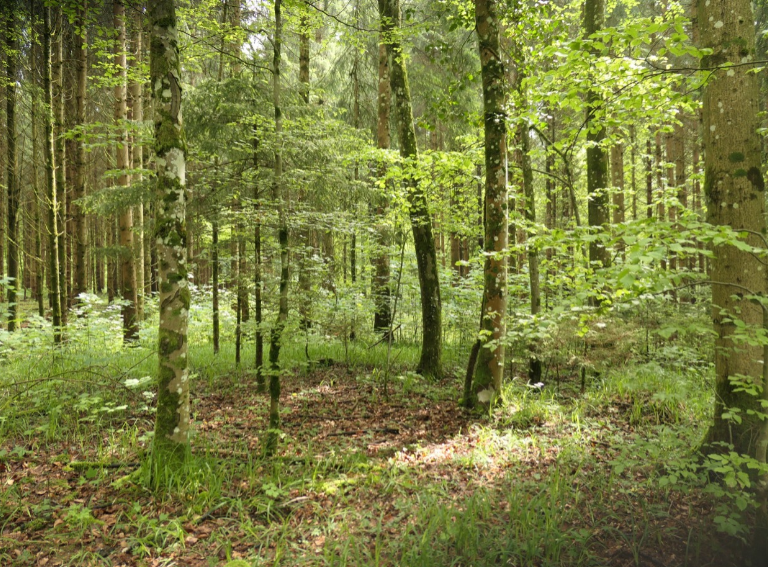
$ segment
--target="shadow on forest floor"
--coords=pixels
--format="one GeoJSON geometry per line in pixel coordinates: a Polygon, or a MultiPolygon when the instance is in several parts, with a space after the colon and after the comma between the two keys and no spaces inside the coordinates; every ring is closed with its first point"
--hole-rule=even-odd
{"type": "Polygon", "coordinates": [[[647,481],[657,463],[642,463],[617,473],[616,463],[638,437],[653,440],[654,428],[629,420],[621,402],[583,406],[576,396],[523,393],[492,415],[469,414],[457,406],[459,380],[429,385],[407,375],[393,378],[388,399],[375,376],[336,365],[285,378],[283,385],[282,439],[279,458],[267,462],[259,457],[260,440],[266,426],[267,397],[255,393],[254,377],[242,372],[194,384],[195,434],[190,472],[179,485],[157,495],[132,482],[112,484],[139,463],[151,424],[149,411],[102,423],[96,435],[88,433],[90,423],[53,437],[50,442],[24,434],[4,441],[5,458],[0,463],[0,563],[14,565],[215,566],[240,557],[249,565],[553,566],[557,565],[664,566],[737,565],[732,540],[714,536],[711,501],[699,490],[660,489],[647,481]]]}

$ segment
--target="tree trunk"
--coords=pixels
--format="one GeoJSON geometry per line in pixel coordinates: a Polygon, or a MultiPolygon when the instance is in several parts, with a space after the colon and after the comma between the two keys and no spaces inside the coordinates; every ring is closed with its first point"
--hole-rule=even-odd
{"type": "Polygon", "coordinates": [[[5,23],[6,65],[7,79],[6,94],[7,174],[7,202],[8,276],[9,284],[7,297],[8,305],[8,332],[16,331],[18,314],[17,295],[20,288],[19,273],[19,244],[18,213],[20,189],[17,176],[16,127],[16,99],[17,67],[17,44],[16,7],[10,0],[5,7],[5,23]]]}
{"type": "Polygon", "coordinates": [[[65,144],[64,134],[65,130],[64,79],[63,68],[64,64],[63,51],[64,17],[59,7],[56,14],[55,53],[55,63],[53,67],[53,103],[55,126],[55,149],[57,205],[56,209],[57,223],[59,290],[61,311],[61,320],[62,326],[66,326],[68,317],[68,290],[66,272],[66,229],[65,225],[66,211],[66,177],[65,144]]]}
{"type": "Polygon", "coordinates": [[[219,293],[219,231],[218,220],[212,220],[212,237],[211,252],[212,274],[212,315],[213,349],[214,355],[218,354],[220,350],[220,316],[219,293]]]}
{"type": "MultiPolygon", "coordinates": [[[[378,333],[387,333],[391,325],[391,297],[389,248],[391,237],[389,228],[386,220],[387,214],[387,199],[383,196],[378,196],[375,206],[377,225],[374,234],[375,244],[373,258],[373,265],[374,271],[371,284],[374,303],[374,331],[378,333]]],[[[382,30],[379,37],[378,56],[377,134],[377,149],[390,149],[390,125],[391,93],[387,52],[382,30]]],[[[384,166],[380,166],[379,174],[382,178],[385,173],[384,166]]]]}
{"type": "MultiPolygon", "coordinates": [[[[766,230],[765,211],[765,183],[761,167],[762,139],[758,132],[760,103],[758,76],[741,63],[755,57],[755,29],[751,3],[747,0],[698,0],[698,22],[710,28],[700,34],[702,47],[712,51],[700,61],[703,69],[731,64],[730,68],[717,70],[703,88],[703,132],[705,173],[704,192],[707,199],[708,222],[764,235],[766,230]]],[[[714,247],[712,265],[712,310],[716,338],[715,345],[716,392],[713,422],[705,443],[713,450],[728,451],[722,444],[731,444],[735,452],[748,455],[765,464],[768,447],[768,420],[764,419],[768,397],[767,345],[762,347],[733,337],[744,333],[731,321],[737,318],[751,329],[768,327],[767,308],[748,296],[756,294],[765,297],[768,285],[761,259],[736,247],[722,244],[714,247]],[[738,422],[727,415],[738,413],[738,422]],[[760,394],[749,393],[750,388],[760,394]]],[[[753,535],[752,557],[755,565],[764,565],[768,554],[768,493],[768,479],[762,477],[757,486],[761,507],[753,535]]],[[[750,236],[748,241],[764,248],[764,239],[750,236]]]]}
{"type": "Polygon", "coordinates": [[[624,145],[620,142],[616,142],[611,147],[610,153],[611,171],[611,183],[613,190],[612,199],[613,215],[613,224],[620,224],[625,222],[625,204],[624,181],[624,145]]]}
{"type": "MultiPolygon", "coordinates": [[[[276,451],[280,424],[279,409],[279,400],[281,391],[279,358],[282,338],[288,316],[288,286],[289,282],[288,229],[282,191],[282,156],[278,145],[275,146],[274,165],[273,199],[277,207],[278,219],[278,238],[280,253],[279,303],[277,319],[270,333],[270,348],[269,352],[270,374],[269,388],[270,394],[269,427],[264,453],[271,456],[276,451]]],[[[281,85],[280,74],[282,39],[282,0],[274,0],[275,30],[273,41],[273,99],[275,122],[275,137],[279,140],[282,135],[281,85]]]]}
{"type": "MultiPolygon", "coordinates": [[[[407,196],[417,262],[421,295],[422,325],[422,350],[417,370],[420,374],[438,379],[443,376],[442,359],[442,312],[437,259],[431,221],[426,198],[416,179],[413,171],[407,175],[407,196]]],[[[385,32],[390,69],[390,85],[396,101],[395,107],[400,153],[409,168],[416,168],[418,161],[418,155],[412,110],[409,84],[400,37],[400,0],[379,0],[379,8],[382,19],[382,28],[385,32]]]]}
{"type": "Polygon", "coordinates": [[[645,165],[646,187],[646,215],[648,219],[653,219],[653,168],[652,153],[653,151],[651,137],[649,133],[646,146],[645,165]]]}
{"type": "MultiPolygon", "coordinates": [[[[82,207],[80,201],[85,195],[86,185],[85,140],[80,136],[76,141],[73,165],[75,172],[72,209],[74,234],[74,263],[73,296],[76,298],[87,292],[87,229],[85,212],[82,207]]],[[[76,67],[76,124],[82,127],[85,125],[85,102],[87,82],[87,53],[86,28],[87,0],[83,0],[78,5],[75,39],[76,67]]]]}
{"type": "MultiPolygon", "coordinates": [[[[603,227],[610,222],[608,203],[608,197],[606,190],[608,183],[608,155],[602,144],[606,136],[605,128],[601,123],[601,119],[595,120],[595,114],[603,107],[603,102],[596,90],[589,90],[586,95],[587,103],[587,116],[585,122],[585,128],[587,132],[587,172],[588,218],[589,226],[599,234],[603,232],[603,227]]],[[[605,0],[586,0],[584,6],[584,34],[587,39],[594,34],[603,28],[605,13],[605,0]]],[[[610,263],[610,254],[606,246],[597,239],[589,243],[589,261],[603,267],[607,267],[610,263]]]]}
{"type": "MultiPolygon", "coordinates": [[[[761,170],[761,138],[757,132],[759,104],[758,77],[739,64],[742,58],[754,56],[755,36],[751,6],[747,0],[710,0],[709,5],[702,0],[699,4],[699,22],[709,22],[711,15],[716,23],[701,35],[703,47],[714,51],[702,60],[702,67],[707,68],[731,63],[737,65],[727,70],[719,70],[703,89],[705,192],[707,200],[708,221],[712,224],[765,233],[764,179],[761,170]],[[739,51],[729,48],[734,44],[740,46],[739,51]]],[[[736,317],[754,328],[763,325],[763,315],[760,305],[744,296],[766,293],[766,276],[758,258],[733,246],[719,245],[713,249],[712,275],[713,285],[713,320],[717,336],[715,344],[716,388],[714,422],[708,433],[707,443],[732,443],[736,452],[756,456],[756,441],[768,424],[757,416],[763,412],[759,398],[738,388],[731,380],[749,380],[765,393],[768,386],[762,379],[762,348],[732,338],[737,329],[730,319],[736,317]],[[731,408],[739,408],[740,423],[722,415],[731,408]],[[750,409],[758,414],[748,415],[750,409]]],[[[758,239],[750,238],[754,245],[763,245],[758,239]]]]}
{"type": "MultiPolygon", "coordinates": [[[[614,143],[610,149],[610,167],[611,171],[612,201],[612,221],[615,226],[625,222],[625,198],[624,175],[624,144],[620,141],[614,143]]],[[[616,244],[616,249],[624,255],[624,243],[621,241],[616,244]]]]}
{"type": "Polygon", "coordinates": [[[497,6],[493,0],[475,0],[475,17],[481,65],[483,96],[485,170],[485,228],[484,299],[480,333],[484,342],[489,344],[480,349],[476,365],[471,399],[467,403],[489,403],[501,394],[505,359],[503,340],[506,329],[506,313],[507,307],[506,292],[508,243],[509,225],[508,221],[506,121],[505,70],[501,57],[497,6]]]}
{"type": "Polygon", "coordinates": [[[52,323],[54,331],[54,343],[60,343],[62,339],[62,311],[59,275],[58,232],[58,206],[55,170],[56,168],[54,146],[54,122],[52,96],[51,12],[51,8],[45,6],[44,13],[43,48],[45,113],[45,156],[46,180],[48,203],[48,230],[49,236],[50,284],[49,293],[52,312],[52,323]]]}
{"type": "MultiPolygon", "coordinates": [[[[127,119],[127,78],[125,8],[122,0],[114,0],[113,5],[114,25],[118,32],[114,48],[115,65],[119,73],[119,81],[114,88],[114,117],[118,133],[116,148],[116,168],[121,171],[118,180],[119,187],[126,188],[131,184],[131,177],[128,171],[130,167],[128,137],[125,123],[127,119]]],[[[121,290],[124,303],[122,308],[123,334],[125,342],[132,342],[138,338],[136,275],[134,265],[133,212],[132,207],[127,207],[119,214],[119,231],[121,290]]]]}
{"type": "Polygon", "coordinates": [[[157,206],[155,235],[158,244],[159,282],[159,329],[158,352],[159,363],[157,409],[152,454],[153,473],[158,486],[167,477],[166,473],[179,473],[189,452],[190,412],[187,346],[187,327],[190,302],[186,263],[185,188],[186,146],[181,117],[182,85],[174,0],[154,0],[148,4],[151,19],[150,58],[151,83],[155,103],[154,122],[157,181],[156,197],[157,206]]]}
{"type": "MultiPolygon", "coordinates": [[[[664,222],[666,219],[666,210],[665,203],[666,193],[664,185],[663,176],[662,150],[661,141],[661,133],[657,130],[655,134],[655,157],[657,194],[656,217],[658,222],[664,222]]],[[[666,259],[662,259],[660,263],[662,271],[667,269],[667,263],[666,259]]]]}
{"type": "MultiPolygon", "coordinates": [[[[305,224],[296,233],[299,249],[297,255],[297,266],[299,289],[298,308],[299,308],[301,328],[306,331],[312,327],[311,305],[312,301],[312,283],[311,270],[308,264],[308,257],[313,256],[311,242],[312,230],[305,224]]],[[[309,21],[307,13],[308,6],[302,4],[299,8],[302,12],[299,24],[299,93],[305,105],[309,105],[310,85],[310,38],[309,21]]],[[[299,199],[304,201],[303,188],[300,192],[299,199]]]]}
{"type": "MultiPolygon", "coordinates": [[[[144,213],[142,200],[135,208],[136,243],[133,252],[135,260],[135,280],[136,310],[137,323],[144,320],[144,298],[145,262],[144,213]]],[[[134,124],[134,128],[139,128],[144,120],[143,111],[143,87],[141,77],[135,76],[130,85],[130,119],[134,124]]],[[[134,65],[140,65],[142,58],[142,12],[138,8],[134,13],[131,42],[134,56],[134,65]]],[[[135,135],[130,146],[131,168],[137,172],[135,179],[140,185],[143,180],[142,170],[144,166],[143,155],[143,147],[140,142],[140,137],[135,135]]]]}
{"type": "MultiPolygon", "coordinates": [[[[254,182],[254,204],[256,220],[254,224],[254,247],[255,251],[254,272],[254,293],[255,299],[254,304],[256,329],[255,336],[255,359],[257,392],[262,393],[266,391],[263,363],[263,336],[262,325],[263,321],[262,308],[262,289],[263,285],[262,278],[261,233],[260,201],[261,197],[258,184],[254,182]]],[[[258,157],[259,136],[257,123],[253,126],[253,162],[254,170],[258,171],[259,166],[258,157]]]]}
{"type": "MultiPolygon", "coordinates": [[[[32,135],[32,161],[34,165],[32,173],[33,195],[33,223],[35,254],[35,291],[38,308],[38,314],[42,319],[45,315],[45,309],[43,293],[44,283],[44,268],[42,238],[42,230],[40,214],[40,191],[38,171],[39,146],[38,135],[38,99],[36,90],[31,93],[31,115],[30,119],[32,135]]],[[[37,71],[38,51],[37,44],[29,50],[30,63],[29,68],[37,71]]],[[[34,0],[30,1],[31,17],[34,21],[34,0]]],[[[39,76],[37,72],[34,72],[33,77],[39,76]]],[[[33,83],[38,83],[33,78],[33,83]]]]}

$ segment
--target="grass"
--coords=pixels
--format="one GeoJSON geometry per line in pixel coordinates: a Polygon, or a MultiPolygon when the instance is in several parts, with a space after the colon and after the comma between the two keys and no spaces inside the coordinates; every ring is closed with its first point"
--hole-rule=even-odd
{"type": "MultiPolygon", "coordinates": [[[[641,565],[656,561],[669,566],[728,565],[735,540],[717,535],[712,517],[719,500],[706,492],[706,482],[691,464],[691,449],[701,438],[711,405],[711,372],[706,365],[671,364],[668,356],[616,365],[589,381],[586,393],[580,395],[578,373],[536,390],[516,379],[506,384],[505,404],[481,416],[457,408],[461,385],[458,376],[434,384],[409,373],[419,354],[415,345],[395,344],[392,373],[385,397],[381,364],[387,347],[364,337],[352,343],[314,335],[310,349],[312,359],[334,361],[310,367],[306,362],[304,335],[291,335],[282,349],[285,363],[281,450],[276,459],[262,460],[259,445],[266,425],[267,399],[255,394],[250,349],[245,349],[242,368],[235,368],[232,341],[223,341],[221,354],[214,356],[201,321],[191,327],[190,349],[196,429],[188,468],[157,491],[148,490],[145,455],[152,427],[151,387],[140,380],[155,373],[154,337],[147,331],[137,347],[123,350],[116,336],[114,312],[73,323],[67,345],[56,353],[47,348],[47,328],[28,329],[25,337],[8,340],[2,364],[3,409],[0,430],[0,564],[29,565],[47,557],[52,565],[199,565],[374,566],[519,565],[552,566],[641,565]]],[[[467,344],[446,346],[446,366],[460,376],[467,344]]]]}

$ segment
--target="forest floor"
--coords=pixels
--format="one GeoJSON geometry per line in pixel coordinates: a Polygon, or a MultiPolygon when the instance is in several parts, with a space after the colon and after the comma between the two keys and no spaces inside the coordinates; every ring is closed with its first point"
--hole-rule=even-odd
{"type": "Polygon", "coordinates": [[[699,485],[683,483],[683,456],[702,434],[683,398],[655,398],[653,392],[595,382],[584,395],[568,382],[539,391],[513,382],[506,405],[484,416],[464,411],[457,404],[460,378],[428,384],[409,374],[393,377],[386,396],[379,372],[334,364],[285,377],[283,388],[282,439],[279,457],[268,461],[259,457],[260,439],[266,427],[267,399],[255,393],[252,375],[242,372],[194,380],[193,403],[196,426],[190,470],[177,484],[155,493],[142,485],[142,455],[152,423],[151,412],[132,402],[126,414],[104,414],[97,429],[91,422],[43,440],[43,434],[6,436],[0,447],[0,565],[214,566],[218,565],[353,566],[405,565],[516,566],[590,565],[675,567],[736,565],[736,540],[714,532],[715,500],[699,485]]]}

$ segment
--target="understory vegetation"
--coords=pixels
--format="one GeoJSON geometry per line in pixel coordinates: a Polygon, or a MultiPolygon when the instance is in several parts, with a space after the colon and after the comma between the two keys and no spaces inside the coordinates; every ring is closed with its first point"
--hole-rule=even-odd
{"type": "MultiPolygon", "coordinates": [[[[147,450],[154,429],[152,373],[157,366],[153,326],[142,327],[138,344],[122,347],[120,311],[93,297],[86,314],[72,321],[61,349],[49,349],[51,327],[35,317],[24,320],[25,334],[3,334],[2,375],[16,377],[2,382],[1,442],[0,559],[11,564],[122,565],[552,565],[734,565],[741,538],[746,537],[752,502],[733,463],[704,461],[696,453],[711,414],[713,374],[706,337],[697,332],[659,333],[664,315],[648,304],[631,316],[613,315],[597,319],[584,339],[565,328],[545,348],[545,384],[528,385],[523,365],[513,362],[504,395],[506,403],[480,414],[458,407],[469,341],[446,344],[447,378],[434,383],[412,373],[419,347],[404,340],[389,346],[364,335],[346,343],[320,324],[307,334],[294,329],[284,347],[285,365],[280,452],[268,460],[261,455],[269,400],[256,393],[252,364],[234,365],[233,322],[224,316],[222,351],[212,355],[203,293],[198,294],[190,325],[190,356],[194,426],[188,467],[157,490],[150,489],[147,450]]],[[[694,323],[706,315],[696,302],[674,307],[694,323]]],[[[245,342],[244,361],[253,355],[251,342],[245,342]]]]}

